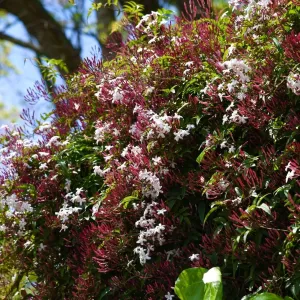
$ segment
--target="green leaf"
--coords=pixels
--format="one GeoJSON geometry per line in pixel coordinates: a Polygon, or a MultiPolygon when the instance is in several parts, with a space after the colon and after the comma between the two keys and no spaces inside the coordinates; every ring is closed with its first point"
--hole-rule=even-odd
{"type": "Polygon", "coordinates": [[[298,276],[298,280],[297,280],[291,285],[290,289],[293,295],[296,299],[299,299],[300,291],[300,281],[298,276]]]}
{"type": "Polygon", "coordinates": [[[100,9],[103,5],[102,3],[92,3],[91,7],[89,9],[87,14],[87,18],[89,18],[93,11],[96,11],[100,9]]]}
{"type": "Polygon", "coordinates": [[[269,206],[264,203],[256,207],[262,209],[263,210],[268,214],[271,216],[272,216],[271,210],[269,206]]]}
{"type": "Polygon", "coordinates": [[[205,201],[201,201],[200,203],[199,201],[198,208],[198,213],[200,220],[202,224],[204,223],[205,213],[205,205],[206,207],[205,201]]]}
{"type": "Polygon", "coordinates": [[[196,160],[196,161],[199,165],[202,161],[207,151],[211,149],[209,148],[205,148],[199,155],[196,160]]]}
{"type": "Polygon", "coordinates": [[[272,39],[277,49],[280,53],[283,53],[283,49],[281,45],[278,40],[274,37],[272,39]]]}
{"type": "Polygon", "coordinates": [[[181,273],[175,283],[175,287],[174,290],[176,295],[182,300],[198,300],[203,299],[204,291],[204,287],[205,285],[202,279],[203,279],[203,275],[207,272],[207,269],[203,268],[190,268],[181,272],[181,273]]]}
{"type": "Polygon", "coordinates": [[[213,282],[205,284],[205,293],[203,299],[204,300],[222,300],[223,296],[223,291],[222,282],[220,281],[218,282],[213,282]]]}
{"type": "Polygon", "coordinates": [[[108,287],[104,289],[101,293],[98,299],[96,300],[101,300],[105,299],[105,297],[110,291],[110,287],[109,289],[108,287]]]}
{"type": "Polygon", "coordinates": [[[284,299],[279,296],[272,293],[261,293],[263,294],[259,294],[254,296],[249,299],[250,300],[282,300],[284,299]]]}
{"type": "Polygon", "coordinates": [[[205,224],[209,216],[220,207],[218,206],[214,207],[208,212],[208,213],[205,218],[203,223],[205,224]]]}
{"type": "Polygon", "coordinates": [[[121,202],[121,203],[125,209],[127,208],[130,203],[136,200],[140,200],[136,197],[134,196],[127,196],[129,197],[125,197],[121,202]]]}
{"type": "Polygon", "coordinates": [[[252,230],[247,230],[244,234],[243,239],[244,243],[246,243],[248,235],[252,230]]]}
{"type": "Polygon", "coordinates": [[[276,190],[274,193],[275,197],[278,193],[283,192],[286,197],[288,196],[288,193],[291,188],[291,185],[289,184],[285,184],[287,185],[284,185],[280,187],[277,189],[276,190]]]}
{"type": "Polygon", "coordinates": [[[184,270],[180,275],[175,284],[174,290],[177,296],[182,300],[222,300],[223,294],[222,282],[220,269],[218,267],[214,267],[209,270],[202,268],[192,268],[184,270]]]}

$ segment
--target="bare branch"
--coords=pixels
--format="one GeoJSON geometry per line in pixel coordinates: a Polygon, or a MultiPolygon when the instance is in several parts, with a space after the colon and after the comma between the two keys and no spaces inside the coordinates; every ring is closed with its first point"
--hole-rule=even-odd
{"type": "Polygon", "coordinates": [[[2,32],[0,32],[0,39],[3,40],[8,41],[17,45],[31,50],[38,54],[42,55],[43,54],[40,48],[31,43],[23,41],[14,37],[8,35],[2,32]]]}
{"type": "Polygon", "coordinates": [[[68,68],[71,72],[76,71],[81,62],[79,50],[74,47],[71,42],[66,36],[63,28],[45,8],[42,4],[40,0],[28,0],[24,1],[16,0],[0,0],[0,9],[3,9],[17,17],[23,23],[31,37],[35,38],[39,44],[42,54],[50,58],[61,59],[65,62],[68,68]]]}

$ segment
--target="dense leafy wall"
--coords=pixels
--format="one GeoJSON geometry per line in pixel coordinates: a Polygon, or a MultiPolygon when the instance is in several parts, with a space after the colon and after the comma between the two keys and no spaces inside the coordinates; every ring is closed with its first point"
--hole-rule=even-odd
{"type": "MultiPolygon", "coordinates": [[[[207,8],[201,20],[194,20],[195,12],[192,4],[185,18],[169,21],[170,13],[164,10],[144,16],[134,25],[128,25],[128,40],[113,61],[104,63],[94,58],[85,61],[80,71],[69,79],[66,87],[60,89],[53,98],[57,109],[42,122],[35,121],[27,111],[22,115],[34,127],[39,139],[30,139],[24,129],[4,128],[2,154],[0,235],[1,241],[1,263],[12,263],[16,272],[11,293],[19,285],[23,292],[42,299],[174,299],[173,289],[176,278],[185,268],[218,266],[222,269],[225,299],[237,299],[261,289],[283,295],[299,297],[299,207],[300,146],[299,135],[300,105],[300,64],[299,1],[230,1],[232,9],[215,18],[207,8]]],[[[48,95],[39,84],[27,97],[33,102],[48,95]]]]}

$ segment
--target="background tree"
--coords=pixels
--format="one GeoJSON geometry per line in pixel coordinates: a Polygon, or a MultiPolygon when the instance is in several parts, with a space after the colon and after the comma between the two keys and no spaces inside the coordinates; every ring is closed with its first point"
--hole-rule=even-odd
{"type": "MultiPolygon", "coordinates": [[[[37,57],[46,57],[52,59],[60,59],[64,61],[69,71],[72,72],[76,70],[80,63],[80,55],[82,48],[82,36],[86,35],[94,37],[96,43],[101,47],[104,58],[110,58],[109,50],[105,45],[106,40],[112,29],[113,25],[119,17],[117,11],[121,7],[126,3],[126,0],[114,1],[98,0],[94,3],[99,5],[93,22],[89,22],[87,15],[90,3],[84,0],[69,1],[65,0],[59,0],[50,4],[45,0],[28,0],[24,1],[14,0],[0,0],[0,8],[7,13],[15,16],[19,22],[22,22],[28,32],[28,36],[27,40],[9,35],[6,31],[12,24],[7,23],[0,32],[0,40],[10,42],[14,44],[34,51],[37,57]],[[60,7],[61,11],[52,11],[53,6],[60,7]],[[114,5],[106,5],[109,4],[118,3],[118,6],[114,5]]],[[[159,0],[138,0],[135,2],[144,6],[144,12],[149,13],[167,5],[173,5],[180,12],[184,10],[184,0],[165,0],[161,6],[159,0]]],[[[1,21],[5,22],[2,17],[1,21]]]]}

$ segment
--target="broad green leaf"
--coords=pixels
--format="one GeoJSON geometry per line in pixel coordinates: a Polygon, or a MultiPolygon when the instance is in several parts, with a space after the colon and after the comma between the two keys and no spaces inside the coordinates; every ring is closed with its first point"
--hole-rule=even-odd
{"type": "Polygon", "coordinates": [[[203,299],[204,300],[222,300],[223,298],[223,288],[221,280],[220,282],[214,282],[206,284],[205,285],[205,293],[203,299]]]}
{"type": "Polygon", "coordinates": [[[254,296],[249,299],[250,300],[282,300],[284,299],[279,296],[272,293],[261,293],[263,294],[259,294],[254,296]]]}
{"type": "Polygon", "coordinates": [[[204,295],[203,300],[222,300],[223,296],[223,292],[222,279],[220,268],[216,267],[209,269],[203,276],[203,281],[205,284],[205,291],[204,295]]]}
{"type": "Polygon", "coordinates": [[[222,300],[223,292],[221,274],[220,270],[217,266],[209,270],[202,268],[192,268],[184,270],[180,275],[175,284],[175,288],[174,290],[177,296],[182,300],[222,300]]]}
{"type": "Polygon", "coordinates": [[[175,287],[174,290],[176,295],[182,300],[198,300],[203,299],[204,291],[204,287],[203,276],[207,271],[207,269],[203,268],[190,268],[181,272],[181,273],[175,283],[175,287]]]}

